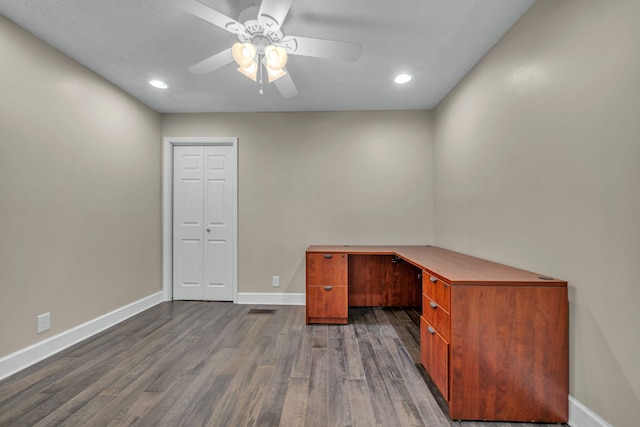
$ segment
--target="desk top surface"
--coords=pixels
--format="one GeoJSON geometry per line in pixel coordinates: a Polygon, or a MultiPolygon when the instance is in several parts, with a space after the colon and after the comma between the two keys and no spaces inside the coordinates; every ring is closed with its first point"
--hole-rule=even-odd
{"type": "Polygon", "coordinates": [[[566,287],[568,282],[535,273],[436,247],[429,246],[329,246],[311,245],[306,251],[310,253],[344,253],[352,255],[395,255],[441,279],[453,284],[478,284],[531,285],[561,287],[566,287]]]}

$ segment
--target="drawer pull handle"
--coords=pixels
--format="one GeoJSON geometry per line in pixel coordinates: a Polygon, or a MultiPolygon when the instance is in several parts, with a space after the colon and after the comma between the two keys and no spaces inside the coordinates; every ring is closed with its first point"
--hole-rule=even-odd
{"type": "Polygon", "coordinates": [[[329,259],[333,258],[332,257],[332,254],[326,254],[325,253],[324,258],[329,259]]]}
{"type": "Polygon", "coordinates": [[[324,286],[324,288],[327,292],[328,291],[332,290],[333,286],[324,286]]]}
{"type": "Polygon", "coordinates": [[[431,275],[429,280],[432,282],[437,282],[437,278],[433,276],[432,277],[431,275]]]}
{"type": "Polygon", "coordinates": [[[438,304],[432,301],[431,300],[430,305],[433,309],[436,309],[438,306],[438,304]]]}
{"type": "Polygon", "coordinates": [[[430,334],[435,334],[435,330],[430,326],[428,326],[427,329],[430,334]]]}

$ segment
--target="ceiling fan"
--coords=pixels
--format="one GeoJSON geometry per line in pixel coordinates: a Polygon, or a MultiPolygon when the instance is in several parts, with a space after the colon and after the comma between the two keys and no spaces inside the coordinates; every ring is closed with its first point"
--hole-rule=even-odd
{"type": "Polygon", "coordinates": [[[259,93],[263,95],[262,84],[262,76],[265,71],[269,82],[273,82],[283,98],[297,95],[297,89],[285,67],[289,55],[299,55],[356,62],[359,57],[362,49],[360,44],[350,42],[295,36],[284,36],[282,25],[294,0],[262,0],[260,7],[252,6],[240,13],[239,19],[235,20],[216,10],[196,0],[181,0],[182,8],[189,13],[238,36],[239,41],[232,46],[189,67],[189,71],[195,74],[205,74],[210,73],[234,61],[238,64],[238,71],[251,79],[260,83],[259,93]]]}

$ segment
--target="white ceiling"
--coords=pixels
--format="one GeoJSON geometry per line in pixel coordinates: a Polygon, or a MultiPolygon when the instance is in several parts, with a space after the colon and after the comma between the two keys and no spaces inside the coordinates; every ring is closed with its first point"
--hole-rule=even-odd
{"type": "MultiPolygon", "coordinates": [[[[356,63],[291,55],[286,68],[298,88],[298,95],[283,99],[272,84],[265,84],[263,97],[258,92],[258,84],[241,75],[232,63],[204,77],[192,74],[186,69],[205,58],[230,47],[237,37],[182,10],[175,0],[1,0],[0,13],[159,112],[326,111],[432,109],[531,6],[534,0],[295,0],[282,27],[284,34],[355,42],[362,45],[362,53],[356,63]],[[393,77],[402,72],[413,74],[413,81],[401,86],[393,83],[393,77]],[[169,89],[159,91],[148,84],[149,79],[162,79],[170,85],[169,89]]],[[[201,0],[207,5],[235,19],[247,7],[259,4],[260,0],[201,0]]]]}

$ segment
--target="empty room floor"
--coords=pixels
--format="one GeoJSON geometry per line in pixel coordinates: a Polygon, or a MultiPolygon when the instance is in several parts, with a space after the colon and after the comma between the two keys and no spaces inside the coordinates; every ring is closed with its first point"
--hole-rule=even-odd
{"type": "Polygon", "coordinates": [[[175,301],[162,303],[15,375],[0,382],[0,426],[382,426],[424,426],[527,427],[535,424],[451,421],[442,409],[443,403],[419,362],[419,331],[416,310],[397,308],[350,308],[348,325],[305,325],[305,306],[254,306],[215,302],[175,301]]]}

